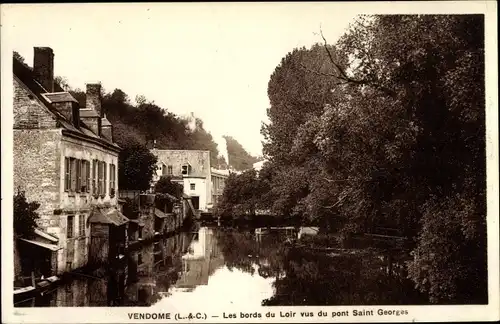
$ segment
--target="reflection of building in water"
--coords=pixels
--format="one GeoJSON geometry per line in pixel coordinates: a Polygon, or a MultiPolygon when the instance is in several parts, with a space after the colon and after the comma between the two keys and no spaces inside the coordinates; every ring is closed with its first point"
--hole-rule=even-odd
{"type": "Polygon", "coordinates": [[[135,264],[135,275],[130,275],[131,281],[126,290],[127,302],[129,304],[141,306],[148,306],[154,303],[156,299],[160,297],[159,293],[167,291],[170,287],[178,278],[178,273],[181,269],[180,256],[188,250],[190,236],[186,233],[180,233],[180,234],[161,240],[134,252],[131,258],[132,263],[135,264]]]}
{"type": "Polygon", "coordinates": [[[218,269],[222,267],[224,263],[222,254],[218,247],[217,242],[212,229],[202,227],[198,232],[197,236],[191,244],[187,254],[183,255],[182,259],[183,267],[181,276],[175,285],[178,288],[191,290],[200,285],[204,285],[208,284],[208,278],[218,269]]]}
{"type": "MultiPolygon", "coordinates": [[[[104,278],[90,277],[86,278],[76,278],[64,285],[59,286],[47,296],[50,300],[50,304],[47,304],[46,306],[71,307],[85,306],[88,307],[97,307],[110,306],[116,303],[117,298],[122,295],[119,290],[118,282],[115,280],[118,278],[104,278]]],[[[37,304],[40,304],[40,300],[37,299],[37,304]]],[[[36,305],[37,306],[45,306],[46,305],[36,305]]]]}

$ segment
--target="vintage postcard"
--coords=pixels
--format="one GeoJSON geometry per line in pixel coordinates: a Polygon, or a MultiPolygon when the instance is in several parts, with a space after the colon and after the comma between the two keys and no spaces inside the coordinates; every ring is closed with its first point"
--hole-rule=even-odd
{"type": "Polygon", "coordinates": [[[6,323],[371,322],[486,321],[499,320],[498,100],[497,3],[492,1],[424,2],[157,3],[1,4],[2,210],[2,322],[6,323]]]}

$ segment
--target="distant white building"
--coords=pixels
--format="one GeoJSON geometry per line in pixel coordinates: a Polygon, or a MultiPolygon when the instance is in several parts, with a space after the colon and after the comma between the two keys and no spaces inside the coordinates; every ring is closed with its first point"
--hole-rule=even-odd
{"type": "Polygon", "coordinates": [[[229,171],[225,170],[218,170],[211,168],[210,161],[210,151],[196,150],[164,150],[154,149],[150,151],[158,158],[156,174],[153,177],[153,186],[163,176],[170,176],[174,182],[180,183],[183,187],[183,192],[190,197],[195,209],[206,212],[212,209],[222,194],[229,171]]]}

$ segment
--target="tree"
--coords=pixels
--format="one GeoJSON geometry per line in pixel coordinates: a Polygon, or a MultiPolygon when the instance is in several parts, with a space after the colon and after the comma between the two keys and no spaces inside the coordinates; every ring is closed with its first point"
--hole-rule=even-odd
{"type": "Polygon", "coordinates": [[[37,202],[28,202],[25,195],[25,192],[18,189],[17,195],[14,195],[14,232],[16,237],[30,238],[34,236],[34,231],[37,226],[36,220],[39,219],[39,215],[36,211],[41,205],[37,202]]]}
{"type": "Polygon", "coordinates": [[[232,173],[228,178],[220,201],[217,205],[216,214],[223,217],[231,217],[236,218],[250,216],[255,216],[256,212],[261,206],[261,198],[263,191],[255,170],[251,169],[239,174],[232,173]]]}
{"type": "Polygon", "coordinates": [[[261,129],[265,137],[264,152],[277,170],[270,187],[274,197],[273,208],[281,213],[301,215],[311,218],[329,220],[331,226],[346,234],[376,232],[379,227],[391,227],[413,242],[415,257],[409,266],[411,279],[436,303],[482,301],[486,299],[486,266],[485,187],[484,17],[479,15],[436,16],[429,15],[418,16],[383,16],[360,17],[334,47],[325,43],[308,49],[296,49],[284,58],[271,77],[268,89],[271,106],[268,111],[270,122],[261,129]]]}
{"type": "Polygon", "coordinates": [[[177,198],[181,198],[183,193],[183,187],[181,184],[172,181],[171,177],[167,176],[162,176],[156,183],[154,189],[155,193],[162,193],[169,194],[177,198]]]}
{"type": "Polygon", "coordinates": [[[146,190],[150,188],[150,183],[156,168],[157,157],[150,152],[145,146],[138,144],[131,144],[130,146],[122,147],[119,157],[119,177],[120,189],[129,190],[146,190]]]}
{"type": "MultiPolygon", "coordinates": [[[[217,167],[219,162],[218,158],[219,154],[218,147],[217,143],[214,142],[211,133],[205,130],[203,122],[201,119],[194,117],[195,126],[194,129],[188,131],[187,147],[190,149],[206,150],[210,150],[210,159],[211,165],[217,167]]],[[[185,119],[186,127],[190,120],[185,119]]]]}
{"type": "Polygon", "coordinates": [[[484,62],[484,17],[480,15],[425,16],[381,16],[354,26],[340,43],[344,50],[357,54],[361,72],[353,76],[359,80],[367,80],[375,92],[384,99],[379,110],[385,108],[382,116],[386,121],[376,123],[384,126],[381,141],[385,138],[386,168],[393,171],[374,184],[374,189],[386,196],[378,197],[378,206],[386,205],[396,213],[404,217],[403,222],[411,225],[408,234],[416,239],[415,258],[410,265],[410,276],[423,291],[428,292],[432,302],[485,302],[487,297],[486,270],[485,135],[484,62]],[[407,204],[398,204],[394,203],[405,196],[413,199],[407,204]]]}
{"type": "Polygon", "coordinates": [[[54,78],[54,82],[58,84],[64,91],[68,91],[71,90],[70,86],[67,79],[65,77],[57,76],[54,78]]]}
{"type": "Polygon", "coordinates": [[[26,64],[25,59],[25,58],[16,51],[13,51],[13,59],[17,60],[18,61],[24,65],[26,67],[30,69],[33,69],[28,65],[26,64]]]}

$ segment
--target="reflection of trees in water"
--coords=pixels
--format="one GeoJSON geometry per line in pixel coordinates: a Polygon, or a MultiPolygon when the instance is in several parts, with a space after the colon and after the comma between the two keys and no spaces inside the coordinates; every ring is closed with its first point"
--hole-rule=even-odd
{"type": "Polygon", "coordinates": [[[416,291],[408,279],[400,276],[387,274],[383,269],[383,262],[374,253],[367,251],[355,254],[327,255],[329,254],[296,249],[291,249],[286,253],[285,268],[286,276],[276,280],[275,284],[276,292],[274,296],[263,301],[262,305],[369,305],[392,304],[426,304],[425,298],[416,291]]]}
{"type": "Polygon", "coordinates": [[[282,262],[281,257],[283,247],[280,243],[282,238],[281,235],[276,235],[272,234],[263,236],[262,240],[258,242],[255,237],[254,231],[238,231],[230,229],[219,229],[216,233],[217,240],[219,248],[223,255],[227,267],[231,270],[234,268],[252,274],[256,273],[254,265],[258,266],[258,274],[264,278],[276,276],[280,271],[282,262]]]}
{"type": "Polygon", "coordinates": [[[219,246],[229,269],[233,268],[253,274],[255,270],[254,265],[258,265],[258,274],[265,278],[275,277],[275,295],[269,299],[262,301],[262,305],[307,305],[408,304],[426,304],[426,299],[416,291],[411,283],[404,275],[392,274],[387,273],[387,260],[380,258],[377,252],[369,250],[352,250],[353,253],[332,254],[328,252],[286,247],[284,243],[284,236],[277,233],[264,234],[257,241],[252,230],[244,232],[228,229],[221,229],[216,232],[219,246]]]}

